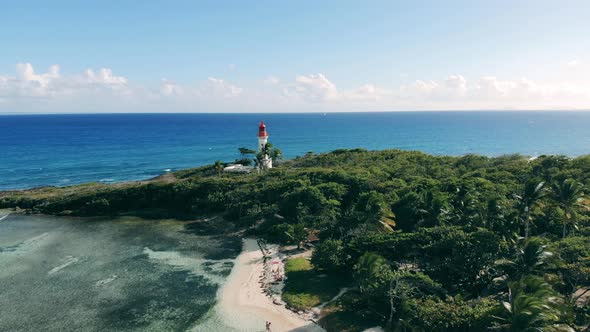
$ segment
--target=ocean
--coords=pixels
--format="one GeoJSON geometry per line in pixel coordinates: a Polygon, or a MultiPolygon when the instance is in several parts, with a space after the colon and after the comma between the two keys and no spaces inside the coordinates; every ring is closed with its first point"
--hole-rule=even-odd
{"type": "Polygon", "coordinates": [[[489,156],[518,153],[530,156],[545,154],[559,154],[577,156],[590,153],[590,112],[557,111],[545,112],[430,112],[257,114],[105,114],[51,115],[0,115],[0,190],[19,189],[50,185],[61,186],[98,181],[107,183],[151,178],[171,171],[212,163],[216,160],[232,161],[239,157],[238,147],[256,148],[258,123],[264,121],[270,136],[269,141],[282,150],[285,157],[290,158],[310,152],[325,152],[340,148],[394,149],[417,150],[438,155],[461,155],[473,153],[489,156]]]}
{"type": "Polygon", "coordinates": [[[61,331],[66,332],[89,331],[200,331],[217,332],[226,331],[212,310],[217,300],[217,291],[225,282],[242,247],[240,239],[220,236],[206,236],[194,231],[194,225],[186,222],[167,220],[143,220],[138,218],[124,217],[112,220],[100,218],[75,218],[14,214],[7,215],[0,209],[0,327],[0,331],[24,332],[33,331],[61,331]],[[213,326],[206,329],[201,326],[213,326]]]}

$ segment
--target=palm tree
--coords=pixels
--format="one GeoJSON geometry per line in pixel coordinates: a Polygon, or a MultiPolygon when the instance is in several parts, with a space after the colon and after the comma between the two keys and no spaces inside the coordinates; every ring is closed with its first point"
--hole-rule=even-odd
{"type": "Polygon", "coordinates": [[[448,204],[445,198],[441,193],[430,190],[424,190],[418,194],[419,196],[418,205],[413,206],[414,214],[418,216],[417,225],[424,227],[429,227],[438,226],[446,220],[449,214],[448,204]]]}
{"type": "Polygon", "coordinates": [[[534,276],[527,276],[518,281],[510,283],[509,288],[509,300],[502,303],[503,312],[501,317],[494,317],[497,319],[496,328],[504,331],[542,331],[548,329],[555,331],[572,331],[571,327],[564,325],[556,325],[564,315],[563,299],[542,278],[534,276]]]}
{"type": "MultiPolygon", "coordinates": [[[[271,157],[274,149],[272,143],[269,142],[262,146],[260,151],[256,154],[255,164],[258,168],[260,170],[264,169],[265,165],[264,160],[271,157]]],[[[279,153],[280,154],[280,150],[277,149],[279,153]]]]}
{"type": "Polygon", "coordinates": [[[521,238],[519,244],[516,249],[515,256],[511,259],[502,259],[495,262],[506,274],[510,280],[519,280],[522,276],[540,273],[546,262],[547,258],[552,256],[551,252],[545,250],[546,247],[539,238],[535,238],[525,239],[521,238]]]}
{"type": "Polygon", "coordinates": [[[261,152],[265,155],[270,155],[273,147],[273,144],[269,142],[262,147],[261,152]]]}
{"type": "Polygon", "coordinates": [[[218,173],[218,176],[220,176],[222,171],[223,171],[224,166],[222,162],[223,161],[218,160],[216,162],[215,160],[214,168],[217,173],[218,173]]]}
{"type": "Polygon", "coordinates": [[[279,149],[275,147],[270,152],[270,158],[272,159],[273,163],[276,162],[280,160],[282,160],[283,156],[282,151],[279,149]]]}
{"type": "Polygon", "coordinates": [[[492,197],[485,202],[485,206],[482,205],[480,212],[483,226],[502,235],[503,238],[514,237],[517,233],[518,223],[511,222],[507,217],[510,212],[505,201],[503,199],[496,197],[492,197]]]}
{"type": "Polygon", "coordinates": [[[257,152],[255,160],[255,165],[258,169],[259,170],[263,170],[264,166],[265,155],[262,151],[258,153],[257,152]]]}
{"type": "Polygon", "coordinates": [[[372,191],[366,194],[362,194],[356,207],[355,207],[360,220],[364,222],[363,228],[366,231],[370,229],[387,232],[393,232],[395,225],[395,214],[392,212],[383,195],[375,191],[372,191]]]}
{"type": "Polygon", "coordinates": [[[577,219],[577,207],[584,206],[581,202],[583,194],[583,185],[572,179],[566,179],[562,181],[552,183],[552,194],[553,198],[564,211],[564,215],[562,237],[565,238],[567,225],[570,224],[575,228],[577,219]]]}
{"type": "Polygon", "coordinates": [[[531,212],[532,208],[538,204],[541,199],[545,196],[546,192],[544,186],[546,182],[527,181],[524,187],[523,191],[521,195],[514,195],[519,202],[518,207],[519,212],[525,224],[525,238],[529,238],[531,216],[531,212]]]}
{"type": "Polygon", "coordinates": [[[390,266],[383,257],[375,253],[368,252],[361,256],[358,262],[353,269],[353,275],[359,287],[361,294],[370,296],[371,293],[383,290],[380,288],[385,287],[391,277],[392,272],[390,266]]]}
{"type": "Polygon", "coordinates": [[[472,225],[477,224],[478,218],[481,225],[481,214],[480,212],[481,208],[478,201],[479,194],[476,188],[472,188],[467,186],[463,186],[456,188],[456,193],[451,203],[454,217],[455,218],[464,225],[472,225]]]}
{"type": "Polygon", "coordinates": [[[241,159],[245,159],[248,155],[252,155],[257,153],[255,152],[257,151],[253,150],[243,147],[239,147],[241,148],[238,148],[240,155],[241,159]]]}

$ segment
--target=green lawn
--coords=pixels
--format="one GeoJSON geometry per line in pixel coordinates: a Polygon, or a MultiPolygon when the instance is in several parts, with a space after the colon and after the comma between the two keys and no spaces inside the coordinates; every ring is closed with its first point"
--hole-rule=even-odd
{"type": "Polygon", "coordinates": [[[286,273],[303,271],[308,271],[312,269],[313,268],[309,260],[305,258],[300,257],[300,258],[289,259],[286,263],[285,266],[285,271],[286,273]]]}
{"type": "Polygon", "coordinates": [[[338,294],[340,288],[345,286],[349,280],[317,273],[307,258],[295,258],[287,261],[285,265],[285,271],[287,277],[283,294],[283,299],[289,307],[292,307],[298,310],[302,310],[309,309],[322,303],[328,301],[338,294]]]}

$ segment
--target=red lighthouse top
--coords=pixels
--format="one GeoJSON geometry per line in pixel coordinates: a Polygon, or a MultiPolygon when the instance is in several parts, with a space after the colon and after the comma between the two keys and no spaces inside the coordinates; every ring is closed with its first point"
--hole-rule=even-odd
{"type": "Polygon", "coordinates": [[[259,128],[258,137],[268,137],[268,136],[264,122],[260,122],[259,128]]]}

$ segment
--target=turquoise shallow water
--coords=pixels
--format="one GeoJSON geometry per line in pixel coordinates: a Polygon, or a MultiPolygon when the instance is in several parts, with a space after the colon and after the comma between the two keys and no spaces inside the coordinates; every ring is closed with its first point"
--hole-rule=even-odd
{"type": "Polygon", "coordinates": [[[215,303],[217,291],[231,271],[233,260],[241,249],[241,240],[194,235],[182,222],[131,219],[99,220],[16,215],[12,214],[0,221],[0,331],[183,331],[195,328],[196,323],[203,320],[215,303]]]}
{"type": "Polygon", "coordinates": [[[290,114],[120,114],[0,116],[0,190],[52,185],[62,186],[91,181],[111,182],[149,178],[169,171],[211,163],[217,160],[231,161],[239,157],[237,147],[256,148],[257,125],[260,120],[266,121],[271,141],[281,148],[288,159],[309,151],[324,152],[340,148],[399,149],[418,150],[434,154],[460,155],[474,153],[492,156],[515,153],[533,156],[544,154],[561,154],[576,156],[590,153],[590,112],[519,112],[422,112],[366,113],[290,114]]]}

